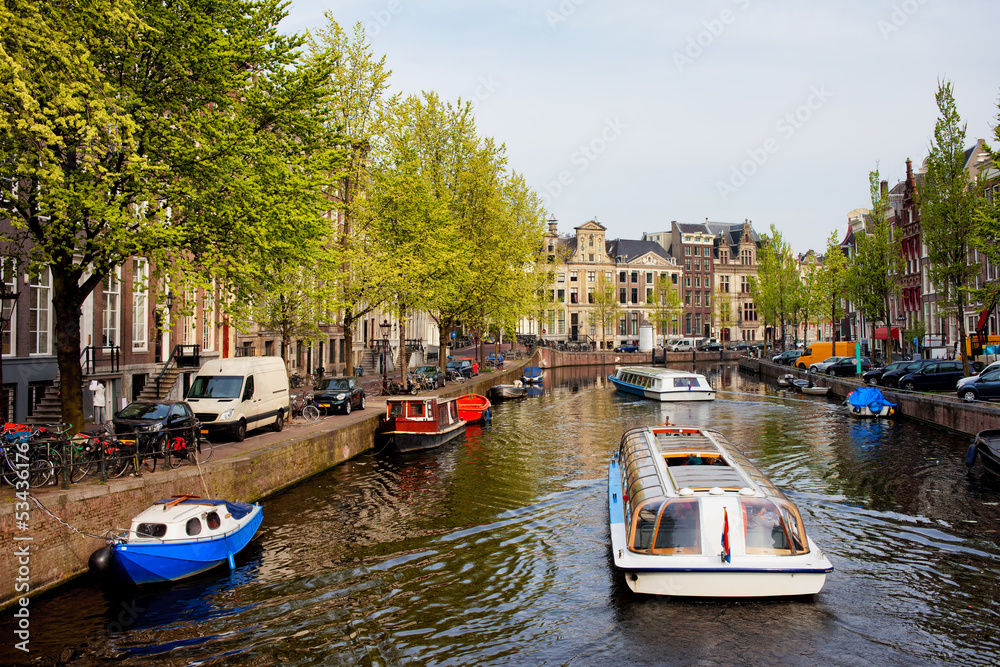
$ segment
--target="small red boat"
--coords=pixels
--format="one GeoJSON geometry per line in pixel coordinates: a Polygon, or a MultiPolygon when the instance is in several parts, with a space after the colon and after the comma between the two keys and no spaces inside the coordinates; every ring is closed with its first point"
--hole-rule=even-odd
{"type": "Polygon", "coordinates": [[[490,414],[491,402],[487,397],[475,394],[466,394],[455,399],[458,405],[459,414],[460,418],[470,423],[474,423],[478,422],[487,423],[490,419],[490,414]]]}

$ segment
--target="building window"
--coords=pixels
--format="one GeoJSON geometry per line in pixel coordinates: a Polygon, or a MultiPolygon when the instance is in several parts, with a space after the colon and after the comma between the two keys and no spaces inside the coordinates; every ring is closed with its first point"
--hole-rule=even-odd
{"type": "Polygon", "coordinates": [[[671,281],[673,285],[677,285],[679,282],[679,274],[672,274],[671,279],[671,281]]]}
{"type": "MultiPolygon", "coordinates": [[[[0,280],[10,293],[15,292],[17,274],[13,258],[2,258],[0,261],[0,280]]],[[[14,347],[12,337],[17,328],[15,322],[10,322],[8,326],[4,329],[0,343],[3,355],[10,355],[11,351],[14,347]]],[[[13,303],[4,303],[4,315],[10,318],[12,311],[13,303]]],[[[7,413],[13,420],[13,410],[7,413]]]]}
{"type": "Polygon", "coordinates": [[[691,260],[689,259],[685,259],[685,264],[684,262],[685,270],[686,271],[690,271],[691,269],[691,260]]]}
{"type": "Polygon", "coordinates": [[[703,284],[706,289],[711,289],[712,285],[712,279],[711,275],[706,275],[705,277],[704,275],[704,280],[703,284]]]}
{"type": "Polygon", "coordinates": [[[142,258],[137,258],[133,264],[132,305],[132,349],[141,351],[147,349],[148,313],[148,290],[149,268],[148,261],[142,258]]]}
{"type": "Polygon", "coordinates": [[[743,321],[755,322],[757,319],[753,302],[748,302],[743,304],[743,321]]]}
{"type": "Polygon", "coordinates": [[[695,259],[694,262],[694,270],[699,271],[701,270],[701,262],[699,259],[695,259]]]}
{"type": "Polygon", "coordinates": [[[613,277],[613,273],[610,271],[606,271],[605,274],[605,280],[609,282],[611,282],[613,277]]]}
{"type": "Polygon", "coordinates": [[[626,288],[620,288],[619,299],[620,303],[625,304],[627,299],[627,292],[626,288]]]}
{"type": "Polygon", "coordinates": [[[701,276],[695,276],[694,279],[694,287],[697,288],[701,288],[701,276]]]}
{"type": "Polygon", "coordinates": [[[646,283],[648,284],[652,284],[654,280],[654,274],[651,272],[647,272],[646,275],[646,283]]]}
{"type": "Polygon", "coordinates": [[[729,293],[729,276],[720,276],[720,290],[726,293],[729,293]]]}
{"type": "Polygon", "coordinates": [[[562,335],[566,333],[565,312],[560,310],[558,313],[558,334],[562,335]]]}
{"type": "Polygon", "coordinates": [[[631,303],[636,304],[638,303],[638,288],[631,288],[631,303]]]}
{"type": "Polygon", "coordinates": [[[694,297],[694,306],[697,307],[701,307],[701,292],[695,292],[694,297]]]}
{"type": "Polygon", "coordinates": [[[565,289],[558,289],[557,292],[557,301],[561,303],[565,303],[565,289]]]}
{"type": "Polygon", "coordinates": [[[114,269],[103,282],[103,305],[102,346],[114,346],[120,343],[119,334],[119,314],[120,292],[120,282],[116,273],[117,269],[114,269]]]}
{"type": "Polygon", "coordinates": [[[619,321],[619,335],[623,336],[627,335],[627,321],[623,316],[619,321]]]}
{"type": "Polygon", "coordinates": [[[633,283],[637,283],[638,281],[638,272],[636,271],[632,271],[631,274],[631,282],[633,283]]]}
{"type": "Polygon", "coordinates": [[[625,271],[621,271],[619,275],[619,282],[621,283],[625,283],[627,278],[627,272],[625,271]]]}
{"type": "Polygon", "coordinates": [[[578,280],[578,272],[576,271],[571,271],[570,274],[570,282],[577,282],[578,280]]]}
{"type": "Polygon", "coordinates": [[[686,291],[685,294],[685,305],[691,306],[692,302],[692,292],[690,291],[686,291]]]}
{"type": "Polygon", "coordinates": [[[706,308],[710,308],[711,306],[711,296],[709,292],[705,292],[704,297],[704,304],[706,308]]]}
{"type": "Polygon", "coordinates": [[[701,331],[702,327],[702,318],[701,314],[694,314],[694,320],[693,331],[695,335],[699,335],[701,331]]]}
{"type": "Polygon", "coordinates": [[[685,287],[689,288],[692,287],[692,277],[690,276],[685,276],[685,287]]]}
{"type": "Polygon", "coordinates": [[[685,246],[684,249],[684,255],[689,257],[692,253],[691,252],[691,247],[689,246],[685,246]]]}
{"type": "Polygon", "coordinates": [[[588,292],[588,303],[593,304],[594,302],[594,289],[589,287],[588,292]]]}
{"type": "Polygon", "coordinates": [[[649,303],[653,302],[653,289],[649,287],[647,287],[646,292],[646,302],[649,303]]]}
{"type": "Polygon", "coordinates": [[[741,293],[750,293],[750,282],[748,276],[741,276],[741,293]]]}
{"type": "Polygon", "coordinates": [[[596,282],[596,272],[594,271],[588,271],[587,274],[587,280],[591,283],[596,282]]]}
{"type": "Polygon", "coordinates": [[[578,295],[577,288],[571,288],[570,293],[570,303],[574,304],[578,304],[578,295]]]}
{"type": "Polygon", "coordinates": [[[634,312],[631,315],[631,335],[636,336],[638,335],[638,313],[634,312]]]}
{"type": "Polygon", "coordinates": [[[695,247],[694,250],[694,256],[699,257],[701,254],[701,248],[699,247],[695,247]]]}
{"type": "Polygon", "coordinates": [[[723,250],[724,251],[720,251],[720,263],[724,265],[728,265],[728,252],[723,250]]]}
{"type": "Polygon", "coordinates": [[[748,266],[752,264],[752,251],[748,249],[744,249],[741,253],[741,263],[748,266]]]}
{"type": "Polygon", "coordinates": [[[691,314],[685,314],[685,321],[684,325],[685,331],[685,335],[691,335],[692,318],[691,314]]]}
{"type": "Polygon", "coordinates": [[[588,256],[588,258],[590,262],[594,262],[595,260],[595,255],[592,253],[591,252],[588,256]]]}
{"type": "Polygon", "coordinates": [[[49,316],[51,285],[49,271],[47,268],[29,282],[29,353],[42,355],[50,353],[50,314],[49,316]]]}

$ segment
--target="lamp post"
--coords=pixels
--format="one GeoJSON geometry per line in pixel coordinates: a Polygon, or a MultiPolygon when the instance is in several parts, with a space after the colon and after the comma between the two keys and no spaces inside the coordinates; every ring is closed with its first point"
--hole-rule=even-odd
{"type": "Polygon", "coordinates": [[[3,350],[3,337],[12,319],[19,295],[17,292],[12,292],[6,282],[0,282],[0,399],[3,403],[2,410],[2,414],[4,422],[8,421],[9,414],[8,409],[8,392],[3,382],[2,362],[3,350]]]}
{"type": "Polygon", "coordinates": [[[382,336],[381,362],[383,374],[383,391],[386,391],[388,386],[388,357],[387,353],[388,347],[389,337],[391,329],[391,324],[384,318],[383,322],[379,326],[382,336]]]}

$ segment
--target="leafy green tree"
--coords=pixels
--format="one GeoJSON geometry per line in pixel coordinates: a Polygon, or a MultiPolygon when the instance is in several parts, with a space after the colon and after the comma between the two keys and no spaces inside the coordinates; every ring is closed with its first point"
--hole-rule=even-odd
{"type": "MultiPolygon", "coordinates": [[[[839,244],[836,232],[832,232],[828,238],[824,256],[821,266],[816,270],[817,276],[817,283],[820,289],[817,304],[819,311],[828,315],[832,327],[836,327],[838,322],[845,315],[845,295],[849,272],[848,262],[839,244]]],[[[831,356],[837,356],[837,335],[834,331],[831,356]]]]}
{"type": "Polygon", "coordinates": [[[823,273],[819,270],[814,254],[810,253],[806,258],[806,265],[801,281],[802,286],[798,300],[799,322],[805,324],[804,344],[808,346],[808,324],[812,321],[813,317],[820,314],[820,306],[822,298],[823,286],[820,279],[823,273]]]}
{"type": "Polygon", "coordinates": [[[612,280],[608,280],[602,271],[597,277],[597,281],[593,295],[593,302],[587,313],[589,325],[596,328],[600,332],[602,344],[602,349],[608,349],[606,341],[606,333],[608,329],[613,327],[623,312],[619,299],[617,284],[612,280]]]}
{"type": "MultiPolygon", "coordinates": [[[[86,296],[129,256],[146,256],[177,284],[212,281],[228,294],[280,281],[271,263],[299,264],[327,239],[319,216],[319,175],[336,168],[331,146],[316,144],[321,119],[314,111],[328,92],[323,82],[330,62],[322,57],[298,67],[299,38],[281,35],[277,27],[284,14],[280,0],[193,0],[182,4],[137,0],[40,3],[12,0],[0,7],[0,154],[0,217],[10,218],[9,250],[22,256],[31,274],[51,272],[55,349],[60,375],[63,420],[82,424],[81,309],[86,296]]],[[[236,308],[243,300],[227,299],[223,305],[236,308]]]]}
{"type": "Polygon", "coordinates": [[[334,93],[326,100],[322,112],[327,121],[326,128],[331,137],[343,137],[338,146],[338,153],[344,161],[343,167],[329,173],[325,189],[327,200],[325,210],[329,210],[335,239],[327,251],[336,252],[334,245],[339,247],[340,262],[338,279],[339,295],[330,302],[341,310],[347,360],[346,372],[351,372],[358,361],[354,356],[354,329],[357,322],[383,305],[387,296],[384,289],[386,274],[392,272],[394,265],[381,263],[375,247],[381,239],[365,225],[374,218],[363,213],[366,194],[371,186],[371,168],[380,160],[379,149],[390,150],[379,141],[387,136],[398,98],[387,95],[391,70],[387,69],[385,57],[375,57],[361,23],[355,25],[353,35],[347,35],[328,10],[324,15],[328,22],[326,27],[308,35],[312,58],[333,60],[336,66],[330,71],[328,83],[334,93]]]}
{"type": "MultiPolygon", "coordinates": [[[[939,114],[927,163],[927,171],[920,190],[921,227],[929,258],[928,274],[930,279],[939,289],[939,297],[945,314],[956,319],[962,350],[966,342],[965,308],[968,302],[970,286],[980,271],[980,263],[972,259],[973,240],[977,231],[977,209],[980,204],[977,186],[972,183],[965,167],[965,127],[957,111],[951,83],[940,82],[936,96],[939,114]]],[[[964,372],[969,375],[969,356],[962,353],[964,372]]]]}
{"type": "MultiPolygon", "coordinates": [[[[866,220],[865,229],[856,235],[857,251],[848,275],[848,285],[851,296],[862,316],[872,323],[882,322],[886,325],[887,331],[891,331],[891,303],[899,291],[899,279],[903,272],[903,262],[898,243],[893,239],[892,226],[886,213],[891,210],[887,192],[882,190],[879,172],[875,170],[869,174],[869,180],[872,211],[866,220]]],[[[892,350],[891,337],[887,336],[887,363],[892,363],[892,350]]],[[[871,345],[874,350],[874,327],[871,345]]]]}
{"type": "MultiPolygon", "coordinates": [[[[974,247],[994,266],[1000,265],[1000,197],[995,192],[991,192],[989,197],[981,200],[975,218],[977,228],[973,239],[974,247]]],[[[1000,281],[989,281],[979,290],[974,293],[976,299],[981,303],[989,305],[1000,301],[1000,281]]],[[[1000,164],[1000,151],[994,150],[987,147],[994,168],[1000,164]]],[[[994,137],[1000,144],[1000,112],[998,112],[998,121],[994,128],[994,137]]],[[[994,182],[996,177],[994,171],[994,182]]]]}
{"type": "Polygon", "coordinates": [[[758,274],[750,280],[750,290],[759,313],[763,314],[766,327],[769,322],[780,327],[782,346],[784,350],[786,334],[786,326],[795,309],[795,297],[798,279],[797,268],[790,246],[784,240],[780,233],[772,223],[769,235],[762,239],[763,243],[758,255],[758,274]]]}
{"type": "Polygon", "coordinates": [[[715,296],[714,313],[718,327],[720,332],[725,329],[731,329],[736,323],[736,314],[734,313],[732,295],[720,285],[715,290],[715,296]]]}

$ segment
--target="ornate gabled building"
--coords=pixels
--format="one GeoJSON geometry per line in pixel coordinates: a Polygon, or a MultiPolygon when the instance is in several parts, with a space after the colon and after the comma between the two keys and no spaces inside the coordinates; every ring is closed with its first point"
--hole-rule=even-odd
{"type": "Polygon", "coordinates": [[[647,319],[655,308],[653,301],[656,282],[665,278],[672,286],[680,283],[680,269],[663,247],[653,242],[616,239],[608,242],[606,228],[595,219],[576,227],[573,234],[562,237],[558,234],[557,223],[553,218],[544,237],[547,254],[553,266],[554,280],[548,291],[548,303],[541,322],[537,323],[530,318],[522,322],[521,332],[540,336],[551,342],[573,342],[599,348],[604,345],[610,348],[622,343],[638,341],[640,324],[647,319]],[[599,331],[595,316],[595,294],[600,280],[615,285],[619,306],[622,310],[616,325],[610,326],[603,332],[599,331]]]}
{"type": "Polygon", "coordinates": [[[757,315],[753,297],[750,290],[751,281],[757,276],[757,256],[760,240],[748,219],[741,224],[717,223],[706,223],[706,228],[715,235],[714,262],[715,294],[714,323],[717,336],[721,342],[751,342],[763,340],[763,327],[757,315]]]}

